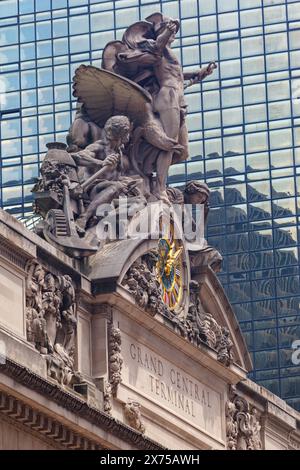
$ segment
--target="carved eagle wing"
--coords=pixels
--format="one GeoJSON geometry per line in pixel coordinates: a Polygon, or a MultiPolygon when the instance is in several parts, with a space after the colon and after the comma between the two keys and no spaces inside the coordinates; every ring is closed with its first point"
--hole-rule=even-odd
{"type": "Polygon", "coordinates": [[[73,80],[73,96],[77,97],[79,102],[84,104],[85,109],[90,119],[100,127],[104,127],[105,122],[113,115],[127,115],[132,122],[136,125],[141,125],[145,118],[147,105],[152,103],[151,95],[141,87],[135,83],[127,79],[109,71],[91,66],[81,65],[76,71],[73,80]]]}

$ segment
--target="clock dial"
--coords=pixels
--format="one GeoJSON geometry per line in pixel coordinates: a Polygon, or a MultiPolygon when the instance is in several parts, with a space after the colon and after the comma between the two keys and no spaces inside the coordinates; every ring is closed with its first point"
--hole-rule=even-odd
{"type": "Polygon", "coordinates": [[[183,272],[182,253],[183,249],[179,240],[174,237],[174,223],[164,223],[161,218],[160,225],[160,231],[161,237],[158,243],[158,258],[156,266],[157,277],[161,286],[162,294],[162,298],[165,304],[172,310],[178,306],[181,300],[182,294],[182,282],[183,272]]]}

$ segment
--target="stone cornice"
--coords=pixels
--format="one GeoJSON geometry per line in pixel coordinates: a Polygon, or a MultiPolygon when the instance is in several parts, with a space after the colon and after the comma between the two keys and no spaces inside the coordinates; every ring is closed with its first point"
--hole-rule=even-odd
{"type": "Polygon", "coordinates": [[[5,238],[3,238],[0,234],[0,256],[12,264],[16,266],[22,270],[25,270],[26,262],[27,264],[28,259],[30,259],[30,255],[28,255],[21,251],[17,251],[12,243],[11,243],[5,238]]]}
{"type": "MultiPolygon", "coordinates": [[[[139,448],[145,450],[160,450],[164,448],[159,444],[145,437],[140,433],[135,431],[121,422],[101,411],[88,405],[84,400],[65,390],[51,381],[41,377],[23,366],[8,358],[5,364],[0,364],[0,371],[27,387],[52,400],[66,409],[85,419],[93,424],[127,442],[135,445],[139,448]]],[[[57,438],[59,443],[65,445],[70,448],[76,444],[85,447],[74,447],[76,448],[101,449],[100,444],[88,439],[86,443],[77,439],[77,435],[73,433],[74,438],[68,434],[69,437],[65,440],[61,438],[71,431],[65,424],[59,423],[59,421],[45,415],[44,416],[25,403],[22,404],[17,398],[3,395],[4,405],[2,411],[1,404],[1,391],[0,398],[0,410],[9,415],[6,409],[10,410],[12,405],[13,410],[20,410],[16,413],[12,411],[11,416],[18,420],[18,413],[20,416],[19,420],[22,421],[27,412],[31,409],[31,413],[36,413],[36,417],[32,425],[33,429],[36,429],[45,435],[48,431],[48,424],[45,424],[46,428],[39,429],[38,423],[42,422],[49,423],[49,419],[52,419],[56,430],[54,434],[57,438]],[[9,397],[10,406],[7,401],[9,397]],[[70,444],[67,444],[71,438],[70,444]]],[[[53,435],[49,436],[53,439],[53,435]]]]}
{"type": "Polygon", "coordinates": [[[285,425],[286,428],[291,430],[300,441],[300,416],[298,412],[292,408],[282,399],[281,399],[268,390],[261,386],[247,379],[237,384],[236,388],[246,396],[251,397],[254,402],[261,405],[261,407],[267,411],[268,418],[281,423],[281,426],[285,425]]]}
{"type": "Polygon", "coordinates": [[[75,433],[72,429],[68,429],[66,425],[61,423],[49,416],[35,409],[31,406],[18,398],[12,396],[5,392],[0,390],[0,416],[2,414],[12,420],[14,427],[16,422],[23,428],[29,429],[36,435],[42,436],[47,439],[52,446],[56,443],[60,449],[85,450],[99,450],[103,449],[99,443],[95,442],[91,439],[87,438],[79,433],[75,433]]]}

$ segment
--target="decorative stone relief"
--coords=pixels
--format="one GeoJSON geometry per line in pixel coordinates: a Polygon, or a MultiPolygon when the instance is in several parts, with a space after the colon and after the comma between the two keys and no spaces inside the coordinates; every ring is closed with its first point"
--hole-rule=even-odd
{"type": "Polygon", "coordinates": [[[105,412],[111,415],[112,406],[111,401],[112,397],[116,395],[118,386],[122,381],[122,377],[121,372],[122,368],[123,360],[121,352],[121,334],[120,329],[111,324],[109,330],[109,338],[108,342],[109,356],[109,380],[104,382],[104,387],[103,394],[104,404],[103,408],[105,412]]]}
{"type": "Polygon", "coordinates": [[[143,434],[145,433],[145,427],[142,421],[141,412],[141,405],[137,402],[133,400],[129,399],[128,400],[127,402],[124,406],[124,412],[125,416],[129,423],[129,425],[135,429],[143,434]]]}
{"type": "Polygon", "coordinates": [[[121,372],[123,360],[121,353],[121,333],[119,329],[112,325],[110,330],[109,347],[110,354],[109,361],[109,370],[111,390],[112,395],[115,396],[117,391],[118,386],[122,380],[121,372]]]}
{"type": "Polygon", "coordinates": [[[199,295],[199,291],[200,287],[198,281],[190,281],[190,304],[188,314],[185,320],[185,330],[190,341],[198,345],[203,342],[217,351],[219,361],[228,367],[233,361],[233,357],[232,350],[233,346],[228,329],[225,327],[220,326],[210,313],[205,312],[199,295]]]}
{"type": "Polygon", "coordinates": [[[124,287],[128,289],[135,299],[138,305],[154,316],[157,313],[170,317],[171,317],[171,313],[169,309],[162,300],[162,293],[155,269],[158,255],[156,249],[140,257],[130,268],[124,278],[123,283],[124,287]]]}
{"type": "Polygon", "coordinates": [[[27,339],[41,354],[45,355],[47,362],[49,376],[53,378],[62,384],[69,385],[73,379],[80,380],[80,377],[75,376],[74,367],[75,335],[77,326],[76,309],[76,300],[75,291],[71,277],[67,275],[55,275],[47,271],[42,265],[35,261],[27,264],[26,303],[26,321],[27,339]]]}
{"type": "Polygon", "coordinates": [[[112,388],[110,383],[108,382],[106,382],[104,388],[103,396],[104,404],[103,409],[107,414],[111,415],[112,406],[111,402],[112,392],[112,388]]]}
{"type": "Polygon", "coordinates": [[[172,323],[176,332],[180,334],[193,343],[198,346],[203,342],[217,351],[219,361],[228,367],[233,361],[233,355],[232,350],[233,346],[228,329],[219,325],[210,313],[205,312],[199,296],[199,291],[200,287],[197,281],[190,281],[190,304],[188,314],[186,318],[180,318],[173,313],[164,303],[161,296],[161,292],[154,268],[156,256],[156,251],[151,252],[151,253],[144,255],[131,266],[123,281],[124,287],[128,289],[135,299],[138,305],[149,313],[154,314],[158,313],[167,317],[172,323]]]}
{"type": "Polygon", "coordinates": [[[226,404],[226,422],[227,448],[230,450],[258,450],[262,449],[261,432],[261,427],[257,409],[236,393],[235,387],[230,387],[229,399],[226,404]]]}

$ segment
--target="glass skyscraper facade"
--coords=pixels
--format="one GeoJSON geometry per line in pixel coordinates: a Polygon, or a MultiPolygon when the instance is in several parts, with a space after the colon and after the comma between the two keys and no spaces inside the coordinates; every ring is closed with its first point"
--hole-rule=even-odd
{"type": "Polygon", "coordinates": [[[224,258],[224,267],[220,277],[239,320],[253,358],[254,370],[250,376],[300,410],[300,366],[292,362],[293,342],[300,339],[299,219],[300,207],[300,0],[183,0],[179,1],[125,0],[0,0],[0,62],[1,206],[16,216],[26,216],[32,212],[32,185],[38,175],[47,142],[64,140],[76,106],[72,93],[72,75],[81,62],[100,66],[102,51],[108,41],[121,38],[125,27],[157,10],[181,20],[181,29],[174,46],[185,69],[190,70],[214,60],[219,64],[218,70],[204,82],[187,90],[186,97],[189,106],[190,160],[170,168],[169,185],[180,186],[185,181],[193,179],[205,180],[212,191],[207,235],[209,242],[220,250],[224,258]]]}

